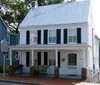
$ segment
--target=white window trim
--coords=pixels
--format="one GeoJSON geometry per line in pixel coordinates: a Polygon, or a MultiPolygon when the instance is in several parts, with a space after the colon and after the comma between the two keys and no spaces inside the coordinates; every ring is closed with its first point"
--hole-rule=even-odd
{"type": "MultiPolygon", "coordinates": [[[[49,43],[49,31],[53,30],[54,31],[56,32],[56,29],[49,29],[48,32],[48,44],[56,44],[56,42],[54,43],[49,43]]],[[[56,35],[56,39],[57,41],[57,37],[56,35]]]]}
{"type": "Polygon", "coordinates": [[[69,40],[69,30],[71,29],[68,29],[68,34],[67,38],[68,44],[77,44],[77,29],[75,28],[71,28],[76,30],[76,42],[74,42],[70,43],[69,40]]]}
{"type": "Polygon", "coordinates": [[[38,42],[38,30],[32,30],[30,31],[30,44],[35,44],[36,46],[37,42],[38,42]],[[32,31],[34,31],[37,32],[37,42],[36,43],[33,43],[33,40],[31,41],[31,37],[32,35],[31,34],[32,31]],[[31,43],[32,42],[32,43],[31,43]]]}
{"type": "Polygon", "coordinates": [[[18,53],[18,57],[16,57],[17,52],[15,52],[15,60],[19,60],[19,51],[18,53]]]}
{"type": "MultiPolygon", "coordinates": [[[[76,56],[77,57],[77,63],[78,63],[78,53],[77,52],[68,53],[68,56],[69,54],[76,54],[77,56],[76,56]]],[[[77,64],[76,65],[68,65],[68,67],[76,67],[77,68],[77,64]]],[[[68,60],[68,58],[67,59],[68,60]]],[[[67,62],[69,62],[67,61],[67,62]]],[[[68,63],[67,64],[68,64],[68,63]]]]}

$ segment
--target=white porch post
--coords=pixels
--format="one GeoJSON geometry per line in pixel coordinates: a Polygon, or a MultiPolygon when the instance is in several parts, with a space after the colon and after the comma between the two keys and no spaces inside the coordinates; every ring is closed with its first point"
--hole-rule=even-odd
{"type": "Polygon", "coordinates": [[[12,65],[12,51],[13,50],[9,49],[9,53],[10,59],[10,65],[12,65]]]}
{"type": "Polygon", "coordinates": [[[34,66],[34,50],[33,49],[31,50],[32,54],[32,66],[34,66]]]}
{"type": "Polygon", "coordinates": [[[86,53],[85,49],[82,50],[83,54],[83,67],[87,68],[86,67],[86,60],[87,62],[86,57],[86,53]]]}
{"type": "Polygon", "coordinates": [[[58,49],[55,50],[55,51],[56,63],[56,67],[58,67],[58,49]]]}
{"type": "Polygon", "coordinates": [[[20,59],[19,57],[20,61],[19,59],[21,65],[22,63],[22,51],[20,51],[20,59]]]}

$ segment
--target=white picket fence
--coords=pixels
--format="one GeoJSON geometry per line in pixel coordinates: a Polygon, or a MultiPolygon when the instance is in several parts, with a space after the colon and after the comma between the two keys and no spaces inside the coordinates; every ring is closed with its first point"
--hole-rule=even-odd
{"type": "Polygon", "coordinates": [[[100,71],[98,70],[87,70],[87,81],[92,82],[100,82],[100,71]]]}

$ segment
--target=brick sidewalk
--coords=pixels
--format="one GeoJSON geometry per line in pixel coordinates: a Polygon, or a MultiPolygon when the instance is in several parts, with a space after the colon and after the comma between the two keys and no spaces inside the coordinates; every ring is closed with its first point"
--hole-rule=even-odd
{"type": "Polygon", "coordinates": [[[100,85],[98,84],[86,83],[80,80],[64,79],[62,78],[56,78],[58,79],[53,78],[49,78],[37,77],[21,76],[8,76],[4,77],[0,76],[0,80],[6,80],[4,81],[8,80],[7,81],[19,82],[32,83],[39,83],[37,84],[41,83],[39,84],[53,85],[100,85]]]}

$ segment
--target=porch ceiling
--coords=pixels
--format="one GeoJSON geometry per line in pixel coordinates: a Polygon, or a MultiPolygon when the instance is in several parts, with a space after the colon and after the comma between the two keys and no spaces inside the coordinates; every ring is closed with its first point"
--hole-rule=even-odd
{"type": "Polygon", "coordinates": [[[57,49],[64,50],[64,49],[66,50],[69,49],[67,50],[72,49],[88,49],[90,47],[91,49],[91,46],[84,44],[75,44],[71,45],[73,44],[69,45],[60,45],[62,44],[58,45],[57,44],[53,45],[21,45],[9,46],[9,49],[14,50],[33,50],[31,49],[38,50],[53,50],[57,49]]]}

